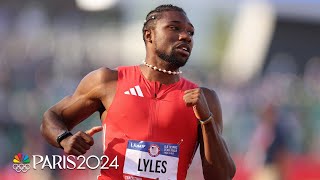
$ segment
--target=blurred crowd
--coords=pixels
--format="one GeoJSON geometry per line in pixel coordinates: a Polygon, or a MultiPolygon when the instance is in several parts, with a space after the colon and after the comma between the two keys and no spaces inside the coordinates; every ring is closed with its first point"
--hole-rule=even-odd
{"type": "MultiPolygon", "coordinates": [[[[0,133],[0,139],[1,151],[0,166],[1,172],[10,172],[13,156],[19,152],[24,152],[28,154],[62,154],[61,150],[57,150],[48,145],[41,136],[39,131],[42,115],[44,111],[65,96],[72,93],[83,76],[93,70],[103,66],[114,68],[120,65],[126,65],[117,53],[121,53],[121,45],[110,42],[120,25],[115,24],[106,31],[100,30],[107,27],[107,24],[89,28],[80,29],[78,20],[74,22],[71,15],[59,18],[51,22],[44,18],[39,9],[33,6],[20,13],[13,21],[8,17],[10,13],[0,6],[0,133]]],[[[276,168],[281,172],[276,176],[287,176],[286,171],[297,161],[309,162],[314,161],[319,164],[320,160],[320,134],[318,130],[320,126],[320,58],[316,56],[308,60],[303,74],[296,75],[294,61],[288,63],[288,59],[277,58],[266,70],[247,82],[241,84],[224,80],[220,77],[219,66],[215,65],[192,64],[183,69],[185,76],[204,86],[214,89],[217,93],[222,105],[224,125],[224,136],[232,154],[236,161],[240,180],[240,175],[250,174],[253,178],[253,171],[271,164],[276,164],[276,168]]],[[[84,130],[100,123],[96,113],[91,119],[81,124],[78,128],[84,130]]],[[[102,143],[97,143],[90,153],[95,154],[102,154],[102,143]]],[[[50,172],[45,177],[49,178],[51,173],[56,177],[65,177],[62,171],[50,172]]],[[[191,57],[191,61],[198,57],[191,57]]],[[[101,139],[98,135],[97,142],[101,139]]]]}

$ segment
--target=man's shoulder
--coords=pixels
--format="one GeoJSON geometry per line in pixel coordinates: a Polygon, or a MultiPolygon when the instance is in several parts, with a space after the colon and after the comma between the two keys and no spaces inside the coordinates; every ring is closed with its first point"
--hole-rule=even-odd
{"type": "Polygon", "coordinates": [[[103,83],[107,83],[111,81],[117,81],[118,79],[119,73],[122,74],[126,72],[135,72],[137,68],[136,67],[138,66],[120,66],[114,69],[113,69],[106,67],[101,67],[89,73],[87,76],[89,76],[92,81],[103,83]]]}
{"type": "Polygon", "coordinates": [[[117,80],[117,76],[118,72],[116,69],[111,69],[107,67],[101,67],[89,73],[88,76],[89,76],[93,79],[99,82],[106,82],[110,81],[117,80]]]}
{"type": "Polygon", "coordinates": [[[191,86],[188,88],[195,88],[199,87],[198,84],[184,77],[180,77],[182,82],[184,82],[182,83],[188,86],[191,86]]]}
{"type": "Polygon", "coordinates": [[[202,91],[206,94],[213,96],[217,96],[217,95],[216,91],[207,87],[200,87],[202,91]]]}
{"type": "Polygon", "coordinates": [[[205,94],[209,94],[213,96],[217,96],[217,95],[216,91],[207,87],[200,86],[195,82],[191,80],[184,77],[181,77],[181,78],[184,83],[190,85],[188,86],[193,86],[193,88],[200,88],[205,94]]]}
{"type": "Polygon", "coordinates": [[[117,69],[112,69],[108,67],[101,67],[93,71],[92,72],[102,75],[108,75],[112,74],[117,73],[117,69]]]}

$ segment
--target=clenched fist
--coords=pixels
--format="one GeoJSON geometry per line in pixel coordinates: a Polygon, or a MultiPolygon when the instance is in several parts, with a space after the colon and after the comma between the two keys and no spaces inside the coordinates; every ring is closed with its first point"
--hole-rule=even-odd
{"type": "Polygon", "coordinates": [[[194,89],[186,90],[184,93],[183,99],[188,107],[193,107],[194,112],[196,117],[200,120],[204,120],[208,118],[210,115],[211,114],[209,108],[204,94],[201,88],[196,88],[194,89]]]}
{"type": "Polygon", "coordinates": [[[91,137],[98,132],[102,131],[102,126],[96,126],[85,132],[80,131],[75,134],[64,139],[60,143],[63,148],[65,153],[69,155],[73,155],[77,156],[85,154],[91,147],[94,143],[94,139],[91,137]]]}

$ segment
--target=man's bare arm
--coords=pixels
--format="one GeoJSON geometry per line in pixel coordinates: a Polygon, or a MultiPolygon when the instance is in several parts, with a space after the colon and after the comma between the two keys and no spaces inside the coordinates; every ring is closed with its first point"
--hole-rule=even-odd
{"type": "Polygon", "coordinates": [[[230,155],[225,142],[222,136],[222,128],[223,130],[222,121],[222,115],[220,103],[218,98],[215,92],[211,90],[204,88],[196,88],[198,89],[190,90],[186,91],[185,96],[189,100],[187,103],[189,102],[189,106],[193,106],[195,114],[198,119],[203,120],[210,118],[212,115],[212,119],[207,122],[209,123],[200,124],[201,128],[198,128],[201,130],[199,138],[200,146],[200,153],[202,161],[203,170],[204,178],[210,180],[208,179],[212,179],[223,180],[232,179],[235,174],[236,168],[234,163],[230,155]]]}
{"type": "MultiPolygon", "coordinates": [[[[43,121],[41,125],[41,133],[49,143],[56,147],[60,147],[58,143],[56,142],[56,138],[65,131],[70,130],[75,126],[94,113],[100,109],[102,105],[101,98],[105,96],[106,90],[109,82],[115,81],[117,78],[117,72],[106,68],[101,68],[90,73],[82,79],[78,86],[73,95],[66,97],[56,104],[50,108],[45,112],[43,117],[43,121]]],[[[93,139],[84,132],[78,132],[72,137],[74,142],[68,142],[71,143],[75,143],[77,147],[79,142],[82,145],[76,150],[72,150],[69,146],[69,149],[63,148],[67,151],[71,151],[66,153],[78,155],[83,154],[88,150],[93,143],[93,139]],[[85,143],[81,142],[84,141],[85,143]]],[[[60,142],[62,147],[67,143],[71,136],[60,142]]]]}

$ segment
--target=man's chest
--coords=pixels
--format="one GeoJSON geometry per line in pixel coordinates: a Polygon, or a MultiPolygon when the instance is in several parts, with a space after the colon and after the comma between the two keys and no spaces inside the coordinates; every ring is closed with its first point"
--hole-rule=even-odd
{"type": "Polygon", "coordinates": [[[194,125],[196,121],[192,108],[186,106],[183,99],[183,91],[179,90],[168,90],[158,91],[157,97],[152,97],[153,92],[149,91],[145,88],[140,86],[134,86],[131,88],[125,88],[120,91],[118,90],[117,94],[114,99],[113,102],[108,111],[108,117],[106,120],[113,125],[121,127],[125,132],[132,132],[143,131],[143,136],[152,136],[156,134],[160,135],[169,132],[176,132],[180,129],[181,130],[182,125],[187,126],[190,124],[194,125]]]}

